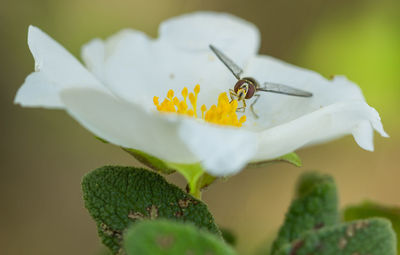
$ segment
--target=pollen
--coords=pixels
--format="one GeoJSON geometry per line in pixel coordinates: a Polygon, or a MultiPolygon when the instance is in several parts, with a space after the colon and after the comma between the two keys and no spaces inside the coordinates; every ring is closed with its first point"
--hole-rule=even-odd
{"type": "MultiPolygon", "coordinates": [[[[200,109],[201,111],[201,119],[204,121],[215,124],[231,126],[240,127],[245,123],[246,119],[244,115],[239,118],[236,113],[238,106],[237,100],[230,101],[225,91],[218,96],[217,105],[213,105],[207,109],[206,105],[202,105],[200,109]]],[[[176,97],[173,90],[169,90],[165,99],[160,104],[159,98],[154,96],[153,102],[158,111],[165,113],[175,113],[195,118],[198,118],[197,111],[197,102],[200,91],[200,85],[196,85],[193,90],[190,94],[188,88],[185,86],[181,92],[183,99],[176,97]],[[187,104],[189,100],[190,105],[187,104]]]]}

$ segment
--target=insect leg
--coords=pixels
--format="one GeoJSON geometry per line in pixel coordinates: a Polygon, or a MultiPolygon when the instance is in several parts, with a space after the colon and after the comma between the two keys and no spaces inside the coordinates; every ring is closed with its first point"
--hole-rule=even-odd
{"type": "Polygon", "coordinates": [[[244,114],[246,107],[246,105],[245,100],[242,100],[243,104],[242,107],[239,107],[235,110],[238,112],[243,112],[244,114]]]}
{"type": "Polygon", "coordinates": [[[234,90],[230,89],[229,88],[229,93],[231,100],[232,101],[236,99],[237,97],[238,99],[238,96],[236,92],[234,90]]]}
{"type": "Polygon", "coordinates": [[[252,104],[251,103],[250,109],[251,111],[254,115],[257,120],[259,117],[256,113],[254,109],[254,106],[255,104],[258,100],[260,96],[259,94],[255,94],[254,97],[256,97],[252,104]]]}

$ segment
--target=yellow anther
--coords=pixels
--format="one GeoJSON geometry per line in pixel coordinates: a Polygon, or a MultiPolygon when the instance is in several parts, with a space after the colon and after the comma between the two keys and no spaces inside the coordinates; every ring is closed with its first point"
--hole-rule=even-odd
{"type": "Polygon", "coordinates": [[[200,85],[198,84],[194,87],[194,91],[196,95],[199,94],[200,90],[200,85]]]}
{"type": "Polygon", "coordinates": [[[174,91],[171,89],[170,89],[167,94],[167,99],[168,97],[171,101],[174,96],[174,91]]]}
{"type": "Polygon", "coordinates": [[[190,93],[189,96],[190,103],[193,105],[196,104],[196,98],[194,94],[192,93],[190,93]]]}
{"type": "Polygon", "coordinates": [[[159,104],[159,98],[155,96],[153,98],[153,102],[157,107],[159,104]]]}
{"type": "Polygon", "coordinates": [[[193,117],[194,115],[194,111],[192,110],[188,110],[187,113],[188,116],[193,117]]]}
{"type": "Polygon", "coordinates": [[[174,97],[173,100],[174,105],[177,106],[178,106],[180,101],[179,100],[177,97],[174,97]]]}
{"type": "Polygon", "coordinates": [[[226,93],[221,93],[218,98],[218,104],[220,104],[229,103],[229,101],[228,97],[226,93]]]}
{"type": "Polygon", "coordinates": [[[181,101],[178,106],[178,113],[183,114],[185,114],[187,109],[187,104],[183,101],[181,101]]]}
{"type": "Polygon", "coordinates": [[[182,95],[185,101],[186,101],[186,99],[188,95],[188,89],[189,88],[185,87],[184,88],[182,91],[182,95]]]}
{"type": "MultiPolygon", "coordinates": [[[[239,120],[236,112],[238,105],[238,101],[236,100],[229,101],[227,93],[221,93],[218,98],[218,102],[217,105],[212,105],[207,111],[207,107],[204,105],[201,106],[201,117],[204,121],[209,122],[216,124],[223,125],[227,125],[239,127],[246,121],[246,116],[242,116],[239,120]]],[[[181,92],[183,98],[181,101],[178,97],[174,97],[174,90],[169,90],[166,97],[160,105],[158,97],[153,97],[153,102],[157,108],[159,112],[175,113],[197,118],[197,105],[198,95],[200,91],[200,85],[196,85],[194,88],[194,93],[189,93],[187,86],[181,92]],[[191,110],[187,102],[187,97],[189,97],[189,101],[191,106],[191,110]]]]}

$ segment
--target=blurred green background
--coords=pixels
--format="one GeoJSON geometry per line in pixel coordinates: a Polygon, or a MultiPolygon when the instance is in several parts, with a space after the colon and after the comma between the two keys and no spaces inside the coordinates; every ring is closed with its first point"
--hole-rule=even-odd
{"type": "MultiPolygon", "coordinates": [[[[81,177],[88,171],[106,164],[139,165],[136,161],[119,149],[102,143],[97,140],[63,111],[22,108],[13,104],[14,95],[26,77],[33,69],[33,60],[26,44],[27,29],[29,24],[34,24],[47,32],[75,55],[79,56],[80,46],[94,37],[106,37],[125,27],[136,28],[156,37],[158,24],[165,19],[179,14],[199,10],[213,10],[233,13],[254,23],[260,28],[262,35],[261,53],[274,56],[294,64],[313,69],[327,76],[334,74],[344,74],[361,86],[369,104],[380,112],[384,126],[392,138],[386,139],[377,136],[375,152],[371,153],[360,149],[350,136],[331,143],[298,151],[305,167],[297,168],[283,164],[271,165],[267,168],[251,169],[244,171],[225,182],[219,182],[208,189],[203,196],[219,224],[232,229],[238,236],[238,250],[247,255],[273,234],[282,221],[291,197],[295,180],[302,171],[315,169],[332,174],[338,183],[342,206],[360,201],[367,198],[390,204],[400,205],[400,168],[398,163],[400,154],[400,122],[398,117],[400,105],[400,1],[338,0],[334,1],[318,0],[289,1],[197,0],[98,1],[82,0],[57,1],[47,0],[0,0],[0,90],[1,138],[0,151],[1,159],[0,182],[0,254],[96,254],[102,249],[97,236],[95,225],[83,206],[80,187],[81,177]]],[[[183,180],[178,176],[171,176],[170,181],[183,185],[183,180]]]]}

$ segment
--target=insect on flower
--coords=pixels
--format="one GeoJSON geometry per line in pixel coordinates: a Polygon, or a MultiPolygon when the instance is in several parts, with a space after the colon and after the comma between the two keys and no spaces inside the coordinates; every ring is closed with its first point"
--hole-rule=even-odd
{"type": "Polygon", "coordinates": [[[261,86],[254,78],[250,77],[242,77],[243,70],[228,57],[223,53],[215,47],[213,45],[209,45],[210,48],[219,59],[233,74],[238,80],[234,87],[234,90],[230,89],[229,92],[231,100],[236,100],[242,103],[242,106],[237,108],[237,111],[244,112],[246,108],[246,104],[245,100],[255,97],[255,99],[251,105],[250,104],[250,109],[256,118],[258,118],[258,116],[255,112],[253,107],[261,95],[256,93],[260,91],[269,92],[287,95],[301,97],[312,97],[313,94],[309,92],[293,88],[285,85],[269,82],[263,82],[261,86]]]}

